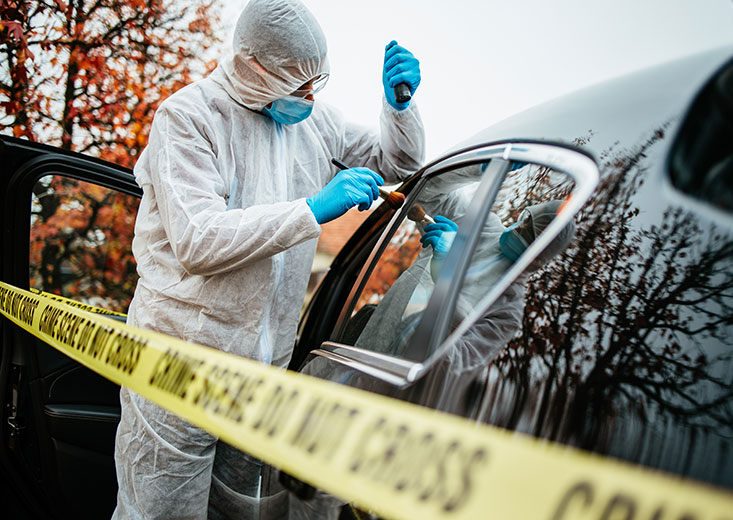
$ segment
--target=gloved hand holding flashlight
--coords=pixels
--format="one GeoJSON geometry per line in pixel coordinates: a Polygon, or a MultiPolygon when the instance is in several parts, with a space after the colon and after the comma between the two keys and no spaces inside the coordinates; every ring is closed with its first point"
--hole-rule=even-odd
{"type": "Polygon", "coordinates": [[[405,102],[401,102],[396,99],[395,88],[399,85],[405,84],[408,88],[410,97],[414,94],[421,81],[419,62],[412,53],[399,45],[393,40],[386,46],[384,60],[382,79],[386,98],[389,104],[394,108],[399,111],[406,109],[409,104],[409,100],[405,102]]]}
{"type": "Polygon", "coordinates": [[[358,167],[340,171],[320,192],[306,200],[319,224],[323,224],[341,216],[354,206],[358,206],[360,211],[367,210],[379,195],[379,186],[384,184],[383,177],[368,168],[358,167]]]}

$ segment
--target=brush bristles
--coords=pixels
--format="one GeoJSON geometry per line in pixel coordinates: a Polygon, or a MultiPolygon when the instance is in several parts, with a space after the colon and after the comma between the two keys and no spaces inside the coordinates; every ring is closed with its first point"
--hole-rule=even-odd
{"type": "Polygon", "coordinates": [[[425,212],[420,205],[415,205],[411,207],[407,214],[407,218],[415,222],[420,222],[425,216],[425,212]]]}
{"type": "Polygon", "coordinates": [[[428,215],[426,213],[422,207],[418,204],[416,204],[408,210],[407,217],[411,220],[419,224],[425,225],[435,223],[434,219],[428,215]]]}
{"type": "Polygon", "coordinates": [[[379,190],[379,194],[391,208],[395,209],[399,209],[403,204],[405,200],[404,194],[396,192],[389,192],[381,188],[379,190]]]}
{"type": "Polygon", "coordinates": [[[389,206],[395,209],[399,209],[403,204],[405,200],[405,197],[402,193],[393,192],[387,197],[386,201],[389,206]]]}

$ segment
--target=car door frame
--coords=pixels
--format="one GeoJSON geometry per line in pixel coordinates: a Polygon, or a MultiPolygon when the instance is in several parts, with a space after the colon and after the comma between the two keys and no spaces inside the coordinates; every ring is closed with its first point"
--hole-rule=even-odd
{"type": "MultiPolygon", "coordinates": [[[[38,341],[34,336],[5,320],[0,320],[2,338],[0,346],[0,402],[3,406],[3,415],[0,421],[0,466],[12,484],[18,500],[23,503],[19,506],[38,516],[61,514],[58,491],[48,488],[48,483],[60,480],[64,477],[56,474],[53,460],[43,439],[51,439],[38,393],[43,391],[35,348],[28,348],[38,341]],[[8,441],[21,433],[23,429],[28,430],[24,424],[13,424],[12,418],[16,412],[13,408],[19,399],[30,399],[31,423],[35,428],[34,439],[38,457],[37,463],[41,478],[9,449],[8,441]],[[28,388],[29,396],[16,395],[28,388]]],[[[33,186],[40,178],[47,175],[58,175],[102,186],[123,193],[140,197],[143,191],[136,185],[132,170],[78,154],[23,140],[0,136],[0,154],[4,159],[6,171],[0,178],[2,199],[2,227],[3,253],[0,258],[0,280],[24,289],[29,288],[30,246],[30,215],[33,186]]]]}
{"type": "MultiPolygon", "coordinates": [[[[496,159],[493,171],[485,177],[469,209],[470,218],[459,227],[453,247],[449,253],[423,317],[407,349],[414,357],[431,352],[422,362],[414,362],[331,341],[324,341],[319,347],[310,350],[310,355],[323,357],[381,380],[397,387],[405,387],[424,376],[446,351],[455,336],[465,330],[460,328],[444,338],[448,320],[438,318],[450,316],[458,295],[458,290],[468,268],[468,260],[477,240],[477,223],[485,220],[509,168],[509,161],[527,162],[547,166],[564,172],[581,184],[564,206],[562,218],[557,218],[542,235],[512,267],[503,279],[480,303],[479,308],[484,311],[552,240],[582,207],[598,184],[599,176],[597,163],[591,154],[576,146],[548,141],[514,139],[485,143],[455,152],[427,166],[411,179],[410,193],[403,207],[408,208],[423,184],[432,177],[457,168],[496,159]]],[[[331,337],[337,337],[342,334],[358,297],[378,260],[404,217],[401,210],[391,213],[391,220],[374,244],[346,298],[334,325],[331,337]]],[[[379,228],[368,221],[363,225],[373,233],[378,233],[379,228]]],[[[363,246],[368,247],[370,240],[363,240],[363,246]]],[[[340,254],[334,263],[341,263],[340,254]]],[[[353,261],[357,258],[349,251],[353,261]]]]}

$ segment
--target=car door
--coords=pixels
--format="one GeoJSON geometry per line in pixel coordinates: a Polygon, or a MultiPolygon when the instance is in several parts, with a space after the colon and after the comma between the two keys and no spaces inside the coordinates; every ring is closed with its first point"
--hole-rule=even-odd
{"type": "MultiPolygon", "coordinates": [[[[136,285],[135,263],[130,252],[134,221],[141,192],[135,183],[131,171],[78,155],[24,141],[1,137],[3,245],[0,269],[2,280],[19,287],[45,291],[108,310],[122,320],[136,285]]],[[[13,496],[26,513],[42,517],[100,518],[110,516],[115,504],[116,480],[113,459],[114,437],[120,413],[118,393],[119,387],[77,363],[4,319],[2,325],[2,362],[0,366],[0,396],[3,406],[0,451],[3,472],[14,487],[13,496]]]]}
{"type": "MultiPolygon", "coordinates": [[[[311,306],[319,306],[325,292],[332,308],[343,302],[331,331],[311,350],[300,371],[472,418],[486,383],[487,366],[501,347],[519,330],[523,304],[523,290],[529,272],[549,261],[570,243],[573,217],[590,194],[597,181],[597,167],[589,156],[571,146],[539,142],[495,142],[457,153],[427,168],[408,183],[410,193],[402,209],[393,215],[374,245],[363,239],[362,247],[371,253],[352,286],[342,288],[338,295],[327,278],[311,306]],[[527,208],[551,206],[552,214],[526,239],[526,250],[510,260],[503,251],[501,242],[512,232],[507,230],[527,208]],[[448,226],[440,244],[423,245],[420,240],[427,223],[436,220],[448,226]]],[[[329,320],[321,313],[315,319],[309,315],[301,334],[301,351],[314,326],[307,323],[310,319],[329,320]]],[[[379,234],[378,223],[384,216],[375,218],[371,234],[379,234]]],[[[342,271],[338,278],[348,278],[342,271]]]]}
{"type": "MultiPolygon", "coordinates": [[[[459,334],[468,333],[483,315],[500,317],[501,289],[508,293],[519,278],[509,274],[467,315],[475,318],[445,325],[454,316],[477,249],[450,250],[448,256],[466,256],[467,269],[454,262],[454,277],[439,292],[440,283],[450,267],[447,259],[431,290],[413,299],[414,290],[380,323],[388,329],[391,321],[398,334],[390,336],[377,326],[364,335],[373,316],[422,251],[407,227],[400,228],[406,217],[398,212],[386,228],[368,221],[361,242],[353,241],[335,262],[336,272],[318,289],[300,332],[300,368],[312,374],[474,418],[505,428],[730,489],[733,485],[731,446],[733,387],[733,319],[731,155],[733,71],[729,50],[690,58],[604,84],[521,114],[480,134],[482,138],[501,134],[532,135],[539,127],[547,135],[575,142],[597,158],[601,176],[597,189],[575,217],[575,241],[527,279],[520,326],[493,357],[475,358],[489,362],[483,367],[462,354],[459,334]],[[410,308],[420,313],[413,331],[403,326],[410,308]]],[[[522,202],[539,187],[562,197],[563,184],[546,183],[540,173],[517,190],[514,185],[533,165],[510,165],[492,208],[504,225],[512,223],[522,202]]],[[[421,197],[419,189],[430,180],[425,171],[412,180],[405,212],[421,197]]],[[[627,516],[633,516],[633,501],[620,507],[627,516]]],[[[468,243],[464,219],[457,231],[468,243]]],[[[525,261],[537,253],[530,248],[524,254],[525,261]]],[[[505,318],[517,310],[506,306],[505,318]]]]}

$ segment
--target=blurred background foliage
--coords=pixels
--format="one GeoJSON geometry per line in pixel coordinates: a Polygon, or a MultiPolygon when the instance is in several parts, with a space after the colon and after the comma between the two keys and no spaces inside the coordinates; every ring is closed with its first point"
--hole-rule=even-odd
{"type": "MultiPolygon", "coordinates": [[[[223,31],[219,14],[221,9],[220,0],[3,0],[0,6],[0,132],[86,154],[132,168],[147,142],[153,115],[161,102],[178,89],[215,69],[223,31]]],[[[33,287],[112,309],[125,311],[137,282],[131,244],[138,199],[110,189],[61,176],[47,176],[36,182],[32,204],[30,261],[30,282],[33,287]]]]}

